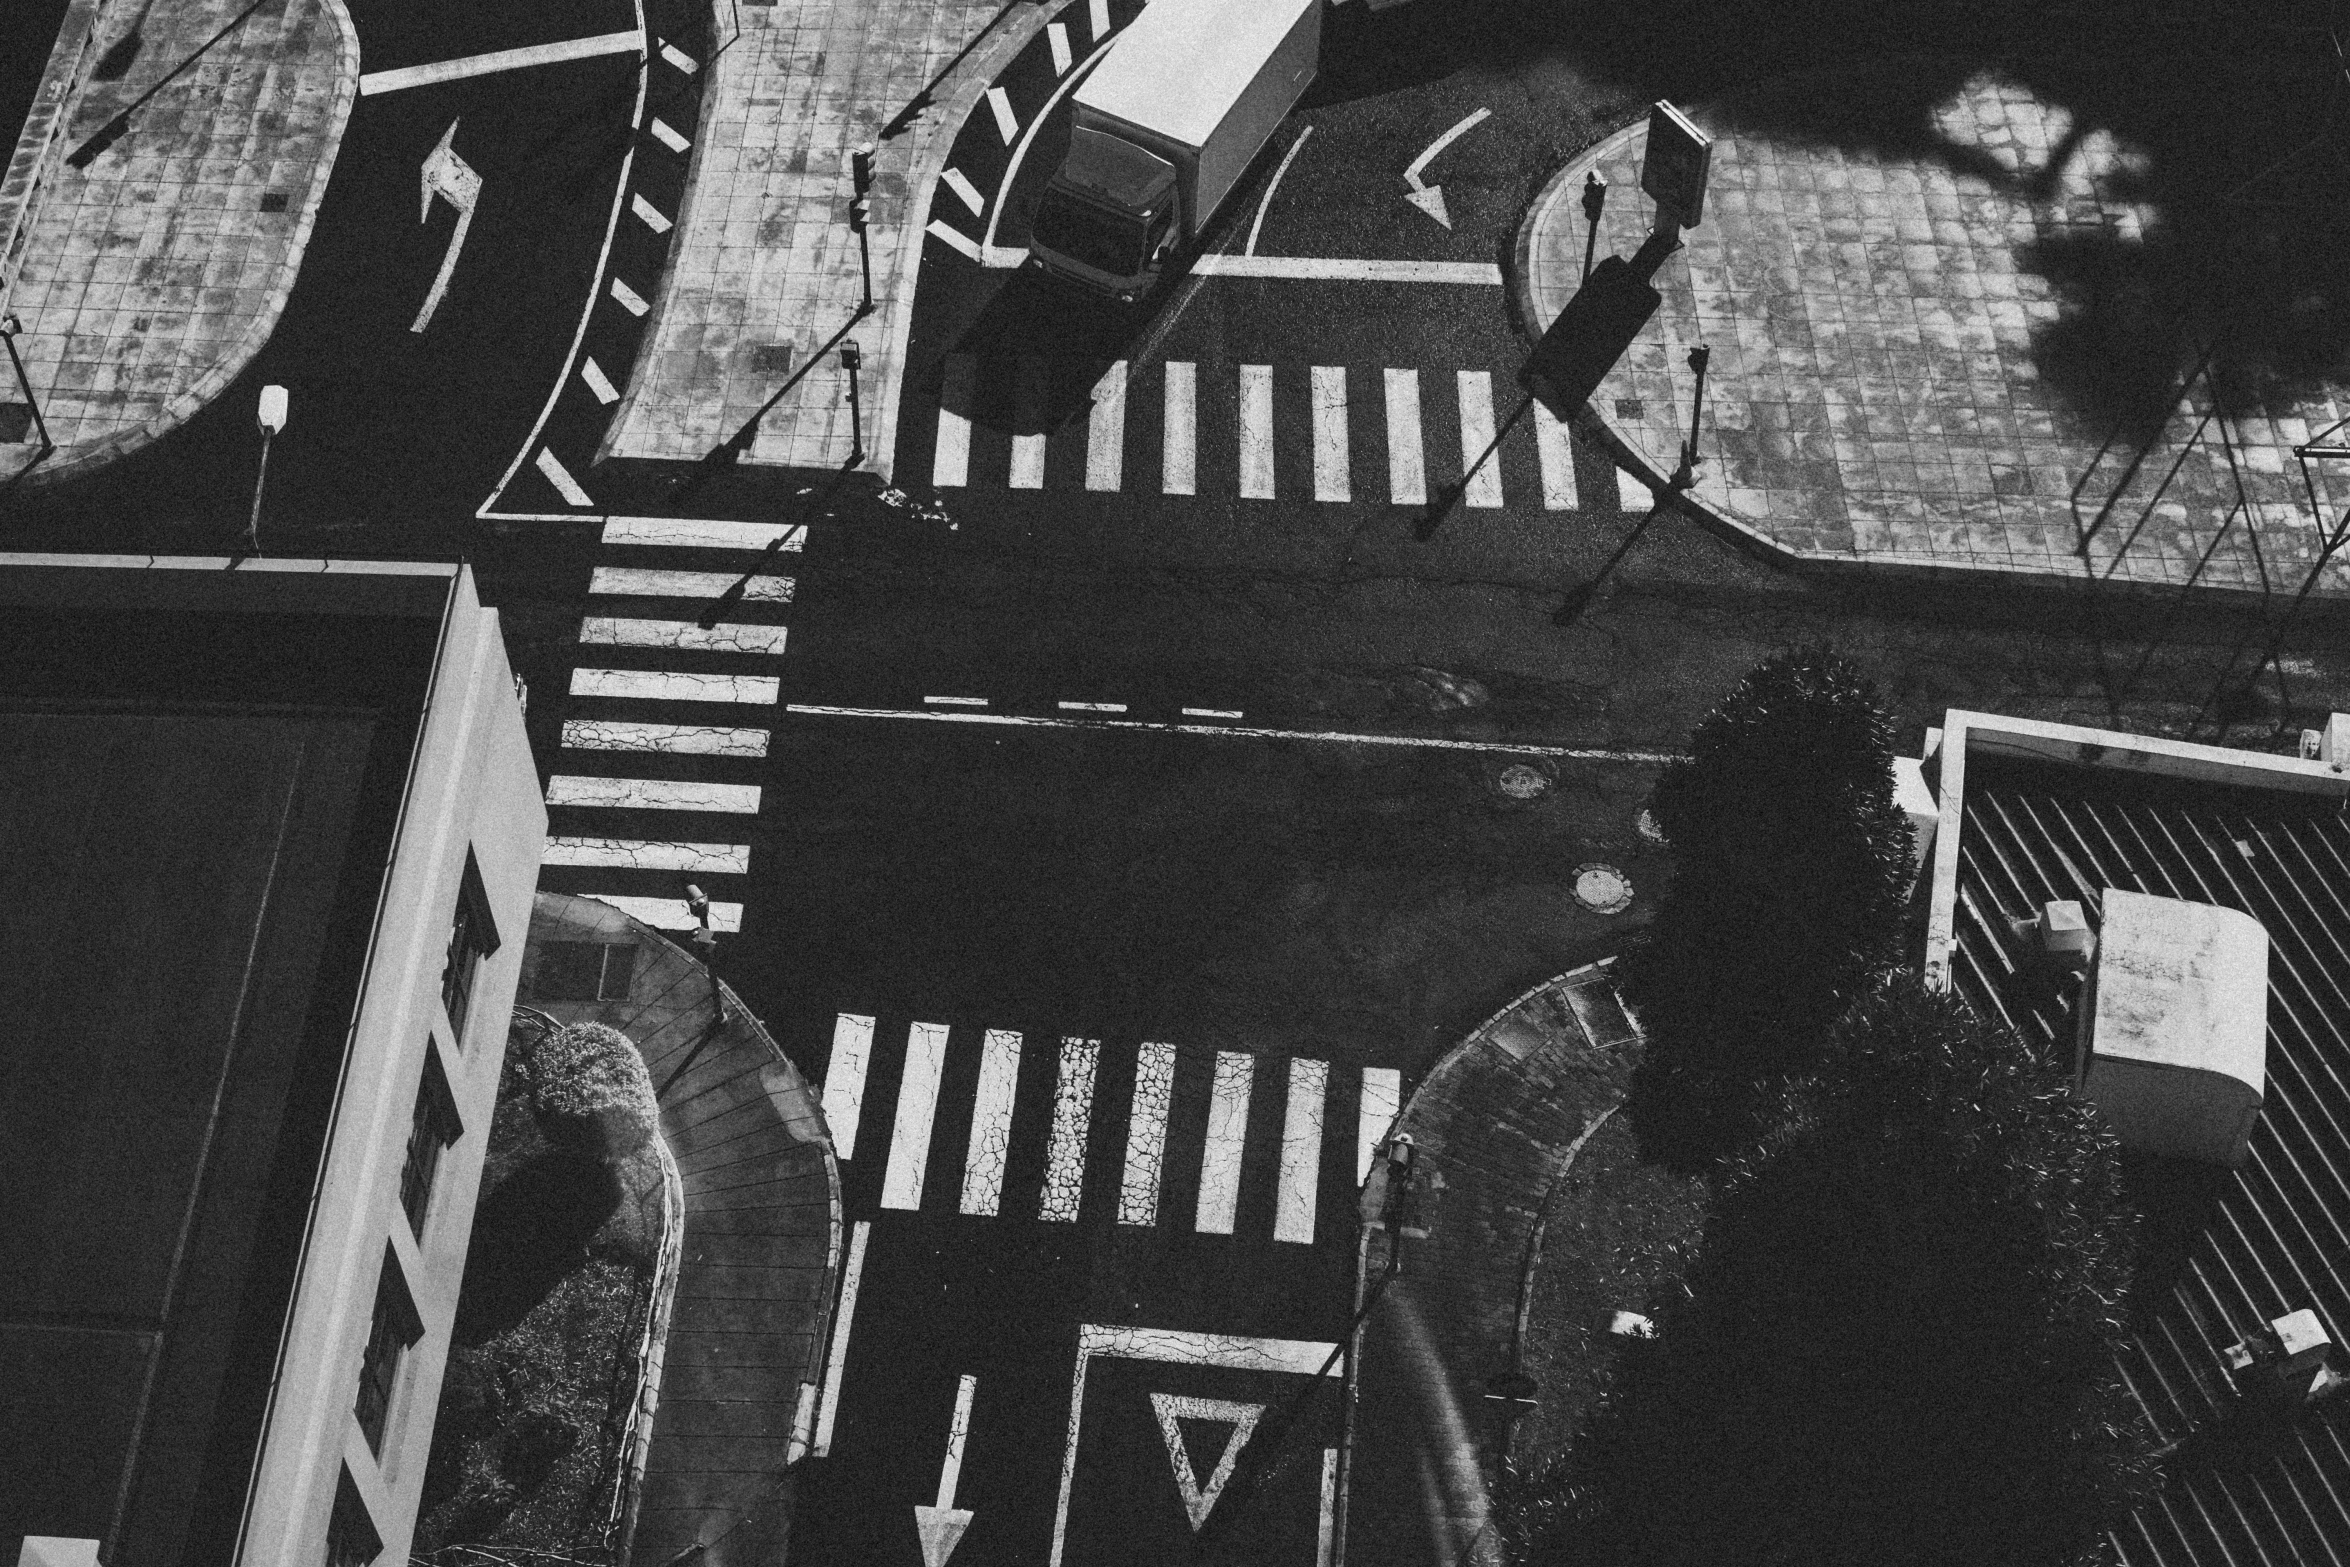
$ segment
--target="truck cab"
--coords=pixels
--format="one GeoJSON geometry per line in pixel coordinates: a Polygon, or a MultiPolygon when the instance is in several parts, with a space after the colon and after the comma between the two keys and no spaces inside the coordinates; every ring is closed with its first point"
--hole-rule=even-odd
{"type": "Polygon", "coordinates": [[[1069,152],[1040,198],[1031,224],[1039,256],[1050,254],[1050,269],[1129,302],[1154,285],[1182,230],[1178,175],[1174,164],[1127,140],[1081,124],[1073,130],[1069,152]]]}

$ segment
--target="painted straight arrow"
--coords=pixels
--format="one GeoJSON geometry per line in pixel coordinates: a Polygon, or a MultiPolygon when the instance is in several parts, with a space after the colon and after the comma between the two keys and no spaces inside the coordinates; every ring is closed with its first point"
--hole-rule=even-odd
{"type": "Polygon", "coordinates": [[[435,194],[447,199],[457,212],[457,221],[438,273],[410,330],[422,334],[446,292],[482,188],[482,179],[452,148],[459,121],[455,118],[422,164],[420,223],[429,218],[435,194]]]}
{"type": "Polygon", "coordinates": [[[1421,177],[1426,166],[1456,139],[1490,116],[1490,108],[1480,108],[1455,124],[1420,153],[1406,169],[1404,176],[1407,186],[1406,198],[1449,230],[1451,225],[1440,185],[1425,184],[1421,177]]]}
{"type": "Polygon", "coordinates": [[[973,1518],[973,1512],[953,1507],[976,1384],[976,1376],[968,1374],[961,1376],[935,1506],[915,1505],[914,1510],[925,1567],[945,1567],[973,1518]]]}

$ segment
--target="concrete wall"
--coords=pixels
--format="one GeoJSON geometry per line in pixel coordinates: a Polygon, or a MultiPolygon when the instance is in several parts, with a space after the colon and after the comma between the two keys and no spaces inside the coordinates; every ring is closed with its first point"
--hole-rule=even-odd
{"type": "Polygon", "coordinates": [[[340,1472],[347,1467],[383,1542],[382,1561],[401,1562],[409,1549],[547,821],[496,613],[479,605],[469,571],[455,578],[433,686],[368,961],[277,1374],[238,1561],[256,1567],[312,1567],[319,1559],[340,1472]],[[378,1461],[353,1414],[358,1375],[387,1244],[418,1311],[424,1334],[405,1354],[378,1461]],[[397,1193],[428,1039],[438,1051],[464,1131],[442,1157],[422,1241],[413,1238],[397,1193]],[[475,979],[469,1032],[460,1044],[439,995],[445,950],[470,850],[501,943],[475,979]]]}

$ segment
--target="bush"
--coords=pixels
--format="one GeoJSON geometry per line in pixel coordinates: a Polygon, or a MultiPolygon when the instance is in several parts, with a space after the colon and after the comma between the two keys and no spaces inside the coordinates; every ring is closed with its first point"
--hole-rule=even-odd
{"type": "Polygon", "coordinates": [[[648,1073],[635,1046],[621,1033],[602,1024],[568,1025],[543,1040],[533,1054],[531,1066],[531,1108],[545,1139],[560,1148],[615,1162],[644,1148],[658,1131],[658,1108],[648,1073]]]}
{"type": "Polygon", "coordinates": [[[2069,1098],[2061,1066],[2035,1061],[2016,1037],[1905,974],[1856,1006],[1823,1050],[1822,1072],[1785,1092],[1779,1129],[1729,1164],[1684,1305],[1663,1311],[1658,1341],[1621,1365],[1622,1378],[1565,1463],[1525,1489],[1513,1524],[1529,1563],[1728,1567],[1781,1562],[1834,1567],[2066,1567],[2096,1559],[2105,1531],[2147,1493],[2152,1474],[2147,1435],[2118,1372],[2134,1223],[2121,1193],[2118,1145],[2088,1109],[2069,1098]]]}
{"type": "Polygon", "coordinates": [[[1901,961],[1903,907],[1911,878],[1912,835],[1893,797],[1891,722],[1854,666],[1823,646],[1778,654],[1757,667],[1696,727],[1689,757],[1666,768],[1651,807],[1675,854],[1674,878],[1651,930],[1622,966],[1625,991],[1640,1008],[1648,1040],[1626,1109],[1645,1155],[1680,1171],[1698,1171],[1756,1141],[1769,1130],[1764,1108],[1776,1084],[1813,1066],[1817,1042],[1847,1005],[1901,961]]]}

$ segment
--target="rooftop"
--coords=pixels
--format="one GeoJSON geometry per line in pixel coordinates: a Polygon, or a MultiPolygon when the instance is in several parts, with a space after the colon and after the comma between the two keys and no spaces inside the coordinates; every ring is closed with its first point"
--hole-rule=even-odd
{"type": "Polygon", "coordinates": [[[2028,1043],[2071,1064],[2080,977],[2036,964],[2028,921],[2049,900],[2079,900],[2093,928],[2102,923],[2109,888],[2214,905],[2251,914],[2268,935],[2266,1096],[2242,1171],[2134,1155],[2124,1159],[2130,1194],[2146,1218],[2125,1376],[2163,1442],[2181,1444],[2165,1465],[2165,1489],[2112,1541],[2117,1559],[2134,1567],[2258,1567],[2263,1564],[2350,1562],[2350,1400],[2315,1405],[2293,1418],[2244,1418],[2221,1354],[2257,1327],[2296,1309],[2313,1309],[2337,1346],[2350,1328],[2350,1296],[2339,1270],[2350,1254],[2350,820],[2345,821],[2345,784],[2314,763],[1955,713],[1944,747],[1945,798],[1928,959],[1977,1010],[2011,1023],[2028,1043]]]}

